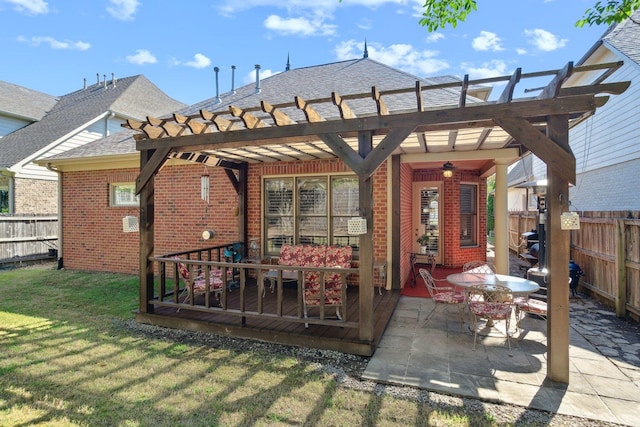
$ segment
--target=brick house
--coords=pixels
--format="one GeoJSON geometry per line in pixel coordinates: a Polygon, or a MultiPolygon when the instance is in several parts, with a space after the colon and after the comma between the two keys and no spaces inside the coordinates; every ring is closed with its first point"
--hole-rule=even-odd
{"type": "MultiPolygon", "coordinates": [[[[519,70],[501,79],[507,83],[497,101],[487,102],[484,81],[419,78],[365,58],[290,70],[260,80],[257,66],[256,83],[185,108],[169,117],[126,122],[135,133],[125,132],[48,160],[62,173],[63,226],[62,255],[68,268],[129,272],[140,275],[140,306],[135,318],[142,322],[371,355],[398,300],[399,290],[411,273],[409,254],[419,252],[418,237],[430,233],[431,251],[439,265],[456,266],[486,256],[486,176],[496,174],[495,210],[496,214],[495,257],[498,273],[508,271],[507,166],[529,149],[542,158],[549,168],[550,304],[555,317],[550,333],[549,372],[552,380],[568,381],[568,338],[568,237],[560,231],[561,195],[568,192],[568,182],[575,182],[575,157],[566,149],[568,122],[594,110],[603,103],[594,96],[601,92],[622,93],[629,83],[585,86],[576,91],[565,91],[561,84],[575,71],[570,63],[562,69],[530,75],[550,77],[550,81],[537,98],[513,99],[514,88],[525,75],[519,70]],[[219,257],[228,244],[238,241],[245,245],[257,239],[261,257],[276,256],[284,243],[347,246],[353,248],[353,267],[342,270],[324,266],[295,264],[298,272],[297,293],[287,291],[280,275],[275,295],[266,295],[261,279],[268,271],[283,271],[283,266],[247,262],[233,263],[219,257]],[[328,317],[322,302],[314,319],[302,315],[304,274],[356,276],[343,301],[342,317],[328,317]],[[211,295],[213,271],[220,271],[224,280],[238,272],[240,287],[219,289],[219,300],[211,295]],[[130,179],[140,202],[110,199],[111,190],[130,179]],[[203,270],[208,292],[196,299],[194,286],[183,287],[197,267],[203,270]],[[121,219],[139,214],[139,234],[124,232],[121,219]],[[347,224],[353,216],[366,220],[366,227],[354,235],[347,224]],[[92,233],[66,229],[76,219],[92,227],[92,233]],[[205,230],[215,230],[214,240],[203,240],[205,230]],[[390,291],[376,295],[375,284],[382,284],[390,291]],[[373,273],[379,264],[386,265],[385,275],[373,273]],[[185,265],[188,276],[179,277],[185,265]],[[250,282],[251,270],[258,280],[250,282]]],[[[600,68],[607,73],[613,66],[604,63],[600,68]]]]}

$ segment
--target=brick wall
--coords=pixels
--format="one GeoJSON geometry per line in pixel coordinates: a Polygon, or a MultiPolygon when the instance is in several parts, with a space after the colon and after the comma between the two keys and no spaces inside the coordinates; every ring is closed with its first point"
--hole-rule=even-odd
{"type": "MultiPolygon", "coordinates": [[[[134,182],[138,174],[138,169],[75,172],[63,173],[63,255],[65,267],[72,269],[120,272],[137,274],[139,263],[139,234],[122,232],[122,218],[129,215],[139,217],[139,209],[135,207],[109,207],[109,183],[134,182]]],[[[238,239],[237,195],[222,168],[207,168],[211,181],[210,202],[202,201],[200,193],[200,179],[205,167],[201,165],[168,165],[158,173],[155,182],[155,253],[159,254],[217,245],[238,239]],[[208,241],[202,240],[202,230],[215,229],[216,237],[208,241]]],[[[479,182],[479,244],[471,248],[459,248],[459,219],[457,214],[444,214],[445,266],[459,266],[471,259],[486,259],[486,181],[473,172],[456,171],[453,178],[444,182],[443,193],[446,212],[458,212],[460,182],[479,182]]],[[[249,164],[248,193],[248,237],[261,238],[261,181],[264,176],[297,175],[320,173],[352,173],[340,160],[331,159],[305,162],[289,162],[249,164]]],[[[400,212],[401,278],[404,282],[410,273],[408,256],[413,244],[413,234],[401,232],[411,226],[412,210],[412,181],[442,181],[441,170],[413,170],[404,163],[401,167],[401,201],[400,212]]],[[[384,163],[373,176],[374,197],[373,252],[376,260],[387,260],[387,167],[384,163]]],[[[381,279],[375,274],[375,286],[383,285],[381,279]]]]}
{"type": "Polygon", "coordinates": [[[477,171],[456,170],[451,178],[443,178],[441,169],[419,169],[413,171],[413,181],[436,181],[443,182],[442,202],[444,206],[444,213],[442,221],[443,257],[443,265],[447,267],[459,267],[468,261],[477,260],[486,260],[486,218],[486,200],[487,194],[486,179],[480,177],[477,171]],[[460,186],[464,183],[473,183],[478,184],[478,244],[471,247],[460,247],[460,219],[459,215],[460,195],[460,186]]]}
{"type": "MultiPolygon", "coordinates": [[[[122,219],[126,216],[139,217],[139,207],[109,207],[109,183],[134,182],[138,174],[138,169],[74,172],[63,173],[63,255],[65,267],[70,269],[104,271],[138,274],[139,260],[139,232],[126,233],[122,231],[122,219]]],[[[215,245],[237,239],[237,216],[233,216],[233,207],[237,205],[237,197],[223,170],[219,168],[208,168],[211,183],[210,204],[202,201],[200,191],[200,177],[204,169],[202,165],[181,165],[162,168],[155,180],[155,253],[159,254],[215,245]],[[202,230],[213,228],[216,232],[216,237],[209,241],[202,240],[202,230]]]]}
{"type": "Polygon", "coordinates": [[[58,185],[57,181],[26,179],[16,178],[14,181],[14,203],[15,215],[57,215],[58,195],[58,185]]]}

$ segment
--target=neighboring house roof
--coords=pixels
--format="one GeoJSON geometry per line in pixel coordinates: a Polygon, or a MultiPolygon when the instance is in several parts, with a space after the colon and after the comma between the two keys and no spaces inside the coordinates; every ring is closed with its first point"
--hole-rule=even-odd
{"type": "Polygon", "coordinates": [[[37,121],[43,118],[47,112],[51,110],[56,103],[58,99],[54,96],[19,86],[8,82],[0,81],[0,115],[4,115],[17,117],[25,119],[29,121],[37,121]]]}
{"type": "Polygon", "coordinates": [[[508,173],[507,178],[507,183],[508,187],[518,186],[525,183],[529,182],[535,179],[532,168],[532,164],[533,156],[529,153],[519,160],[521,161],[516,162],[508,173]]]}
{"type": "MultiPolygon", "coordinates": [[[[185,116],[198,114],[200,110],[229,113],[229,106],[241,108],[252,108],[260,105],[260,101],[265,100],[274,105],[294,102],[294,96],[298,96],[307,101],[324,97],[333,92],[342,95],[361,93],[371,93],[373,85],[380,91],[413,88],[418,80],[424,86],[437,85],[445,83],[457,83],[458,87],[451,87],[430,91],[428,96],[423,99],[424,108],[458,104],[460,96],[460,79],[450,76],[430,78],[421,78],[367,58],[358,59],[293,69],[259,80],[259,92],[255,82],[223,94],[219,98],[213,97],[182,109],[176,112],[185,116]]],[[[120,136],[109,140],[101,139],[81,147],[53,157],[48,160],[75,158],[94,155],[106,155],[123,154],[123,147],[129,145],[135,153],[135,143],[125,144],[120,136]]],[[[416,95],[410,96],[403,94],[386,96],[384,100],[389,111],[417,111],[416,95]]],[[[376,115],[376,103],[370,99],[348,100],[349,107],[359,116],[376,115]]],[[[338,116],[338,109],[333,105],[314,104],[313,108],[328,119],[338,116]]],[[[304,121],[304,113],[296,107],[283,109],[291,119],[304,121]]],[[[260,111],[254,111],[255,115],[270,121],[270,116],[260,111]]],[[[468,103],[483,101],[471,96],[466,99],[468,103]]]]}
{"type": "Polygon", "coordinates": [[[600,38],[583,56],[575,65],[582,65],[591,57],[598,48],[604,44],[617,50],[620,54],[624,55],[637,64],[640,64],[640,43],[637,42],[640,40],[640,24],[636,23],[640,21],[640,9],[638,9],[632,14],[631,19],[626,19],[625,21],[611,25],[600,38]]]}
{"type": "Polygon", "coordinates": [[[640,23],[640,9],[637,9],[632,15],[631,19],[628,19],[614,26],[603,38],[604,42],[610,44],[621,53],[638,64],[640,64],[640,23]]]}
{"type": "Polygon", "coordinates": [[[0,168],[11,167],[39,150],[76,132],[94,120],[109,113],[113,113],[122,117],[140,119],[149,116],[159,116],[181,108],[185,105],[169,97],[145,77],[140,75],[95,84],[83,89],[62,96],[49,113],[40,120],[5,136],[0,142],[0,168]]]}

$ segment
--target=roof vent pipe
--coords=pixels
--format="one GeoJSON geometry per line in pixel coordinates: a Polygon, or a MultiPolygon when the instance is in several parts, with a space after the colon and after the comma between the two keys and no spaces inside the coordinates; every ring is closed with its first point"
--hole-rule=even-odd
{"type": "Polygon", "coordinates": [[[86,78],[83,78],[83,89],[86,89],[87,87],[87,82],[86,78]]]}
{"type": "Polygon", "coordinates": [[[219,82],[218,77],[219,71],[219,67],[215,66],[214,69],[215,75],[216,95],[216,103],[221,103],[221,100],[219,94],[219,82]]]}
{"type": "Polygon", "coordinates": [[[236,66],[234,65],[231,66],[232,74],[231,91],[232,94],[236,94],[234,82],[235,78],[235,72],[236,66]]]}
{"type": "Polygon", "coordinates": [[[98,86],[100,83],[99,77],[99,73],[96,73],[97,83],[98,86]]]}
{"type": "Polygon", "coordinates": [[[260,69],[260,65],[258,64],[255,65],[256,77],[256,81],[255,92],[256,94],[261,92],[260,85],[260,75],[259,77],[260,69]]]}
{"type": "Polygon", "coordinates": [[[115,89],[116,85],[117,82],[115,78],[115,74],[113,73],[111,73],[112,79],[112,84],[115,89]]]}
{"type": "Polygon", "coordinates": [[[107,87],[106,74],[103,74],[103,85],[104,89],[107,89],[107,87]]]}

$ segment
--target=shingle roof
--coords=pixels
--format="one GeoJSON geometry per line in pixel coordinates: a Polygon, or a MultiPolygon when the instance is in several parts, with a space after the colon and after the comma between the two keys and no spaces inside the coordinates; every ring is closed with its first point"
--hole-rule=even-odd
{"type": "MultiPolygon", "coordinates": [[[[375,86],[381,91],[393,89],[414,87],[418,80],[425,86],[455,81],[454,77],[420,78],[367,58],[292,69],[260,80],[260,92],[256,93],[255,82],[238,88],[235,94],[228,92],[220,96],[222,103],[215,96],[179,110],[179,114],[188,115],[196,114],[201,110],[228,112],[231,105],[241,108],[257,107],[263,99],[272,104],[280,104],[294,101],[294,96],[299,96],[306,100],[325,98],[335,92],[341,95],[371,92],[371,87],[375,86]]],[[[116,137],[95,141],[77,149],[50,158],[52,159],[73,158],[114,154],[125,154],[124,150],[128,145],[135,153],[135,145],[134,141],[125,142],[124,138],[133,133],[118,133],[116,137]]],[[[430,92],[429,98],[423,100],[424,106],[449,105],[459,103],[460,89],[441,89],[430,92]]],[[[389,110],[417,110],[416,96],[402,96],[386,96],[385,102],[389,110]]],[[[349,100],[349,106],[358,114],[375,114],[376,104],[370,98],[362,100],[349,100]]],[[[326,118],[335,117],[338,112],[335,106],[323,107],[313,107],[326,118]]],[[[295,108],[283,109],[293,120],[304,120],[304,114],[295,108]]],[[[270,117],[260,111],[252,114],[270,117]]]]}
{"type": "Polygon", "coordinates": [[[628,19],[618,24],[609,31],[603,38],[604,41],[609,43],[618,50],[636,63],[640,65],[640,24],[636,23],[640,21],[640,8],[632,14],[632,19],[628,19]]]}
{"type": "Polygon", "coordinates": [[[57,102],[57,97],[22,87],[8,82],[0,81],[0,114],[5,114],[13,116],[17,116],[34,121],[42,119],[45,115],[57,102]]]}
{"type": "Polygon", "coordinates": [[[105,84],[101,83],[62,96],[53,108],[41,120],[16,131],[8,135],[0,140],[0,167],[10,167],[57,140],[79,128],[108,111],[127,117],[142,119],[148,116],[160,116],[184,107],[185,104],[179,102],[167,96],[144,76],[138,75],[115,80],[115,86],[112,79],[105,84]]]}
{"type": "MultiPolygon", "coordinates": [[[[442,79],[421,78],[388,66],[368,58],[357,59],[294,69],[260,80],[260,92],[256,94],[255,83],[240,87],[234,95],[228,93],[221,96],[221,103],[214,97],[188,107],[179,113],[186,115],[197,114],[200,108],[214,112],[222,110],[227,112],[230,105],[242,108],[259,106],[262,99],[274,105],[294,102],[294,95],[309,100],[329,97],[333,91],[340,95],[370,93],[373,85],[380,91],[403,88],[413,88],[418,80],[425,86],[442,83],[442,79]]],[[[459,101],[460,89],[441,89],[430,93],[429,97],[423,100],[424,108],[455,104],[459,101]]],[[[389,111],[413,110],[417,109],[416,98],[406,95],[385,97],[385,102],[389,111]]],[[[357,115],[375,114],[376,104],[370,98],[350,101],[349,105],[357,115]]],[[[327,119],[338,117],[338,110],[332,105],[318,107],[317,111],[327,119]]],[[[304,120],[304,114],[296,108],[283,110],[294,120],[304,120]]]]}

